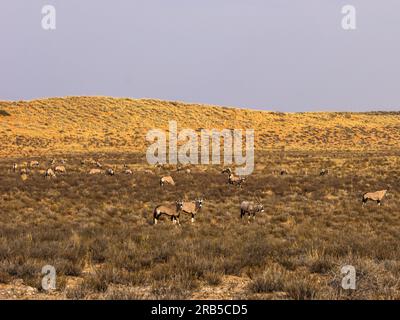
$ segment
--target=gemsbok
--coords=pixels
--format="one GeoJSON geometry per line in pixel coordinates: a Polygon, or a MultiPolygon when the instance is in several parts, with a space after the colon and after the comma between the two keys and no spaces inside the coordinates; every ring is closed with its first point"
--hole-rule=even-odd
{"type": "Polygon", "coordinates": [[[62,173],[66,173],[66,168],[63,166],[56,166],[54,170],[55,172],[62,173]]]}
{"type": "Polygon", "coordinates": [[[363,194],[363,200],[362,198],[363,206],[367,203],[368,200],[375,201],[376,201],[379,206],[381,205],[381,202],[382,200],[385,196],[388,190],[380,190],[382,191],[370,192],[363,194]]]}
{"type": "Polygon", "coordinates": [[[30,167],[33,167],[31,168],[35,167],[39,167],[39,162],[37,161],[31,161],[30,163],[30,167]]]}
{"type": "Polygon", "coordinates": [[[235,176],[230,168],[225,168],[227,169],[222,170],[222,173],[227,173],[228,175],[228,184],[239,186],[241,188],[242,188],[242,184],[245,182],[245,178],[243,177],[235,176]]]}
{"type": "Polygon", "coordinates": [[[182,211],[183,213],[190,214],[191,216],[191,222],[194,223],[195,219],[195,215],[200,211],[203,205],[203,199],[198,199],[194,201],[184,202],[183,201],[182,211]]]}
{"type": "Polygon", "coordinates": [[[92,169],[89,171],[89,175],[101,174],[102,171],[99,169],[92,169]]]}
{"type": "Polygon", "coordinates": [[[223,169],[221,172],[222,174],[227,173],[228,175],[232,174],[232,172],[231,168],[228,167],[228,168],[223,169]]]}
{"type": "Polygon", "coordinates": [[[20,171],[20,174],[29,174],[30,173],[30,169],[26,168],[22,168],[20,171]]]}
{"type": "Polygon", "coordinates": [[[50,168],[46,170],[45,175],[44,175],[46,179],[56,178],[56,176],[54,172],[54,171],[50,168]]]}
{"type": "Polygon", "coordinates": [[[175,183],[172,177],[170,176],[164,176],[160,178],[160,186],[162,187],[166,184],[168,184],[174,186],[175,184],[175,183]]]}
{"type": "Polygon", "coordinates": [[[12,169],[14,173],[15,172],[16,172],[18,168],[18,164],[17,163],[13,163],[12,169]]]}
{"type": "Polygon", "coordinates": [[[160,216],[165,215],[171,218],[171,220],[174,224],[177,223],[180,225],[179,217],[183,206],[183,202],[181,200],[177,200],[179,201],[176,201],[176,207],[174,208],[168,207],[170,206],[159,205],[154,209],[153,214],[153,221],[154,225],[156,225],[160,217],[160,216]]]}
{"type": "Polygon", "coordinates": [[[245,182],[245,178],[243,177],[234,176],[232,173],[228,178],[228,182],[229,184],[239,186],[241,188],[242,188],[242,184],[245,182]]]}
{"type": "Polygon", "coordinates": [[[286,169],[282,169],[280,172],[280,174],[281,176],[288,175],[288,171],[286,169]]]}
{"type": "Polygon", "coordinates": [[[262,204],[261,203],[255,204],[254,202],[250,201],[243,201],[241,204],[240,208],[240,212],[241,220],[247,213],[248,217],[248,221],[249,223],[252,216],[254,221],[255,218],[255,215],[260,212],[260,213],[264,212],[264,208],[262,204]]]}
{"type": "Polygon", "coordinates": [[[320,172],[320,176],[324,176],[328,174],[328,170],[326,169],[322,169],[320,172]]]}
{"type": "Polygon", "coordinates": [[[115,174],[114,170],[110,168],[106,170],[106,174],[112,176],[116,175],[115,174]]]}

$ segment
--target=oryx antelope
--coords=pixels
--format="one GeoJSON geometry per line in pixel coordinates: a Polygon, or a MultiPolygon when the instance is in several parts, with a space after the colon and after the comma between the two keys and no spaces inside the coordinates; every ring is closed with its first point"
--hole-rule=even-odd
{"type": "Polygon", "coordinates": [[[18,164],[17,163],[13,163],[12,169],[14,173],[15,172],[16,172],[18,168],[18,164]]]}
{"type": "Polygon", "coordinates": [[[106,174],[112,176],[116,175],[115,174],[114,170],[110,168],[106,170],[106,174]]]}
{"type": "Polygon", "coordinates": [[[20,174],[29,174],[30,173],[30,169],[26,168],[22,168],[20,171],[20,174]]]}
{"type": "Polygon", "coordinates": [[[158,220],[160,216],[165,215],[171,218],[171,220],[174,224],[176,223],[180,224],[179,218],[183,206],[183,202],[181,200],[177,200],[179,201],[176,201],[176,207],[172,208],[169,206],[160,205],[156,207],[155,208],[153,212],[153,219],[154,225],[157,224],[158,220]]]}
{"type": "Polygon", "coordinates": [[[326,169],[322,169],[320,172],[320,176],[324,176],[328,174],[328,170],[326,169]]]}
{"type": "Polygon", "coordinates": [[[232,173],[231,175],[229,175],[228,179],[228,183],[230,184],[239,186],[241,188],[243,183],[245,182],[245,178],[243,177],[234,176],[232,173]]]}
{"type": "Polygon", "coordinates": [[[183,212],[191,215],[191,222],[194,223],[195,219],[195,215],[201,210],[203,203],[203,199],[196,199],[198,200],[187,202],[183,202],[182,211],[183,212]]]}
{"type": "Polygon", "coordinates": [[[99,169],[92,169],[89,171],[89,175],[101,174],[102,171],[99,169]]]}
{"type": "Polygon", "coordinates": [[[227,173],[228,175],[228,183],[232,185],[236,185],[240,187],[241,188],[243,183],[245,182],[245,178],[243,177],[235,176],[230,168],[225,168],[227,169],[222,170],[222,173],[227,173]]]}
{"type": "Polygon", "coordinates": [[[63,166],[56,166],[54,170],[55,172],[62,173],[66,173],[66,168],[63,166]]]}
{"type": "Polygon", "coordinates": [[[170,176],[164,176],[160,178],[160,186],[162,187],[166,184],[173,185],[174,187],[175,183],[172,177],[170,176]]]}
{"type": "Polygon", "coordinates": [[[57,177],[56,176],[54,172],[51,168],[50,168],[46,170],[45,174],[45,178],[49,179],[57,177]]]}
{"type": "Polygon", "coordinates": [[[31,161],[30,163],[30,167],[38,167],[39,166],[39,162],[37,161],[31,161]]]}
{"type": "Polygon", "coordinates": [[[255,219],[255,215],[259,212],[264,212],[264,208],[262,204],[261,203],[255,204],[254,202],[250,201],[244,201],[241,203],[240,210],[240,215],[242,219],[247,213],[248,215],[249,222],[252,216],[254,220],[255,219]]]}
{"type": "Polygon", "coordinates": [[[228,175],[232,174],[232,172],[231,167],[230,169],[229,167],[224,169],[220,172],[224,174],[225,173],[229,174],[228,175]]]}
{"type": "Polygon", "coordinates": [[[382,191],[371,192],[363,194],[363,198],[362,201],[364,206],[366,204],[368,200],[375,201],[376,201],[378,205],[382,205],[381,204],[382,199],[386,196],[387,190],[380,190],[382,191]]]}
{"type": "Polygon", "coordinates": [[[286,169],[282,169],[280,172],[280,174],[281,176],[286,175],[288,175],[288,171],[286,169]]]}

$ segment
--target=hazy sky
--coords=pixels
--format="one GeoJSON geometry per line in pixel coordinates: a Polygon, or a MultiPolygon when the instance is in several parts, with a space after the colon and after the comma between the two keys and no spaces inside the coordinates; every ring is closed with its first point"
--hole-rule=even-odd
{"type": "Polygon", "coordinates": [[[300,0],[45,0],[0,0],[0,100],[16,100],[55,96],[96,95],[139,98],[144,97],[284,111],[335,110],[400,110],[400,0],[300,0]],[[357,10],[357,31],[346,31],[341,28],[342,5],[353,4],[357,10]],[[45,31],[41,27],[42,6],[47,4],[54,5],[57,11],[57,30],[45,31]]]}

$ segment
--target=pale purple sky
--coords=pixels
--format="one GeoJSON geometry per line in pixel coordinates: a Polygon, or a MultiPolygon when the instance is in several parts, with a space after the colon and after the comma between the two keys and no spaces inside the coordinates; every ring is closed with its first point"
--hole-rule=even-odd
{"type": "Polygon", "coordinates": [[[56,96],[93,95],[140,98],[144,97],[284,111],[337,110],[357,111],[376,110],[400,110],[400,0],[300,0],[44,0],[0,0],[0,100],[17,100],[56,96]],[[348,3],[357,8],[357,31],[344,31],[341,27],[341,7],[348,3]],[[41,26],[41,9],[44,4],[55,5],[57,12],[57,30],[45,32],[41,26]]]}

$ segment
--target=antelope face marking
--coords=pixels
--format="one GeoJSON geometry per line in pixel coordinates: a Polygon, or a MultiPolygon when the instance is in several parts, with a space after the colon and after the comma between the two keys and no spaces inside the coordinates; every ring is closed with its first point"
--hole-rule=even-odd
{"type": "Polygon", "coordinates": [[[177,200],[179,201],[176,201],[177,210],[181,210],[183,207],[183,201],[181,200],[177,200]]]}
{"type": "Polygon", "coordinates": [[[259,204],[261,205],[258,205],[259,212],[263,213],[265,211],[263,205],[259,204]]]}

